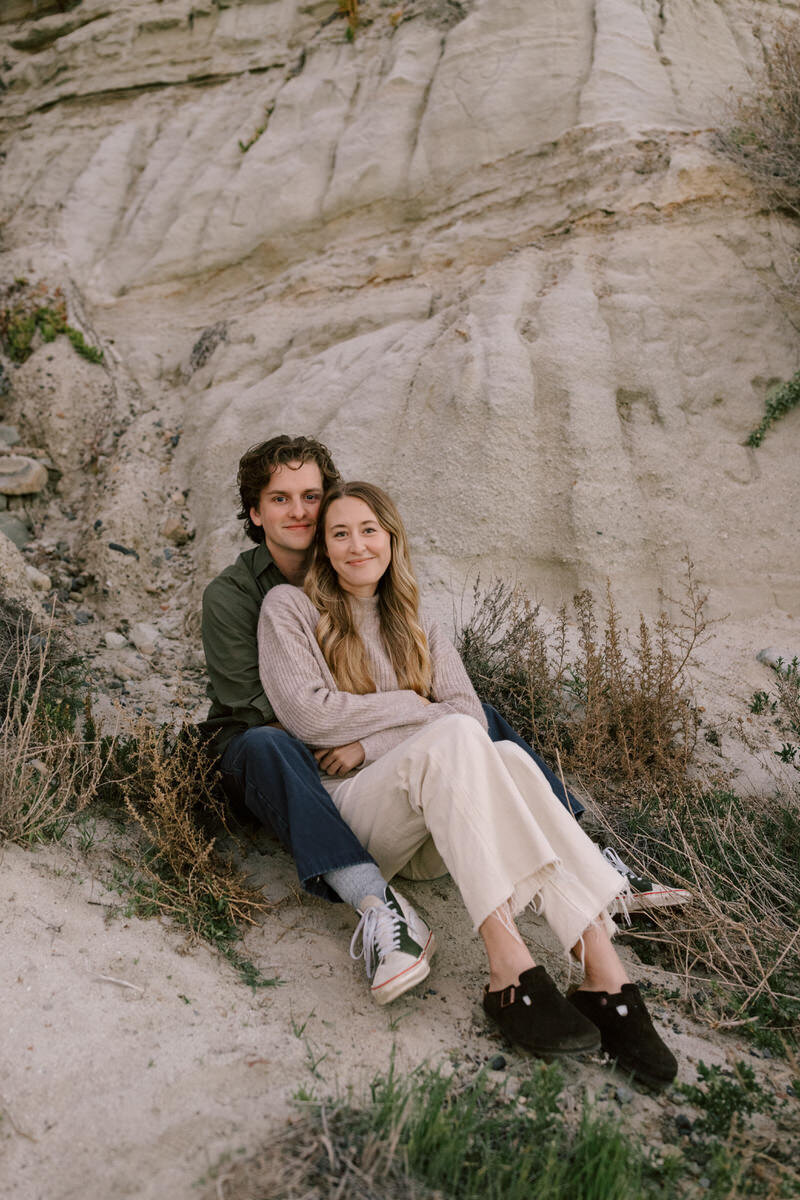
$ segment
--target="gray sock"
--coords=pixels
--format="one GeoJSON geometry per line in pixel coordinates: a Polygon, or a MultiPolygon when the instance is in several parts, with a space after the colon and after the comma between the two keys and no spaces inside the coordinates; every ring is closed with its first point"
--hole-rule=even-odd
{"type": "Polygon", "coordinates": [[[326,872],[322,877],[340,897],[344,901],[357,910],[365,896],[373,895],[383,899],[387,884],[376,865],[370,861],[326,872]]]}

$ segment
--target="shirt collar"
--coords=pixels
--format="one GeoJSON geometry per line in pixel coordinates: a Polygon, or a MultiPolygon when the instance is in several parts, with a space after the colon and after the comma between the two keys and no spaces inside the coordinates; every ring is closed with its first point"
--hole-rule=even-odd
{"type": "Polygon", "coordinates": [[[267,547],[265,542],[260,542],[256,547],[253,560],[254,573],[257,578],[271,567],[280,573],[279,569],[267,547]]]}

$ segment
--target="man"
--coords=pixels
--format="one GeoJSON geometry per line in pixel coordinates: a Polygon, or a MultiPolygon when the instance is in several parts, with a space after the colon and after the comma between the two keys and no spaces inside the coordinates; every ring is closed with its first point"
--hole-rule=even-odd
{"type": "MultiPolygon", "coordinates": [[[[310,555],[322,492],[340,478],[327,449],[315,439],[280,435],[249,449],[240,461],[237,480],[242,504],[238,515],[255,547],[246,551],[207,586],[203,599],[202,635],[209,676],[210,712],[201,729],[218,759],[225,791],[273,832],[294,858],[301,884],[308,892],[334,901],[344,899],[362,915],[350,952],[359,935],[374,997],[386,1003],[428,975],[434,936],[409,903],[384,881],[379,870],[341,817],[320,781],[319,760],[330,751],[312,752],[280,726],[260,683],[256,631],[261,603],[267,590],[282,582],[302,586],[310,555]]],[[[535,759],[559,799],[577,818],[583,807],[494,709],[484,705],[492,741],[512,740],[535,759]]],[[[627,908],[682,902],[690,895],[633,878],[633,892],[627,887],[632,874],[618,859],[612,864],[626,876],[620,887],[628,890],[627,908]]]]}

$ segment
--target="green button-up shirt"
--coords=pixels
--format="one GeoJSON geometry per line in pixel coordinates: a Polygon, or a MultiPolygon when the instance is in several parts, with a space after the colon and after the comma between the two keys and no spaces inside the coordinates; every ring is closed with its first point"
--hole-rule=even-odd
{"type": "Polygon", "coordinates": [[[209,747],[215,755],[221,755],[233,737],[248,728],[273,722],[277,719],[261,685],[258,664],[257,625],[263,596],[273,587],[286,581],[263,542],[243,553],[206,587],[203,597],[202,637],[209,678],[207,692],[211,705],[206,721],[200,723],[200,729],[209,739],[209,747]]]}

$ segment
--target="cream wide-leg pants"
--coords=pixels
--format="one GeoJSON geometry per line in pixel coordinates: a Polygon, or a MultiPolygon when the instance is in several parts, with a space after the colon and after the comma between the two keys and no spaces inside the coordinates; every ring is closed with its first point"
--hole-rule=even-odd
{"type": "Polygon", "coordinates": [[[579,942],[584,931],[600,917],[611,936],[616,928],[605,910],[621,889],[621,879],[559,802],[536,763],[512,742],[493,743],[474,717],[454,714],[438,719],[353,776],[343,780],[323,780],[339,812],[389,880],[399,872],[412,879],[435,878],[449,871],[460,891],[475,929],[493,912],[508,902],[515,917],[531,902],[546,920],[567,952],[579,942]]]}

